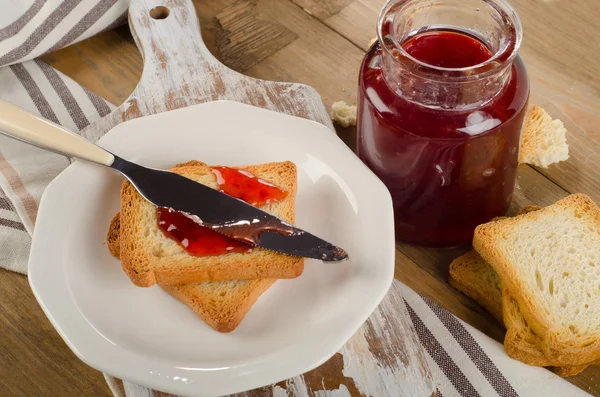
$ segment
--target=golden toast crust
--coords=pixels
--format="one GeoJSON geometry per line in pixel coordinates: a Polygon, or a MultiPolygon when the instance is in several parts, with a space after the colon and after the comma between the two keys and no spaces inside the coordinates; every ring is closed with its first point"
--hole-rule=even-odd
{"type": "MultiPolygon", "coordinates": [[[[539,294],[531,280],[524,280],[519,277],[518,264],[511,262],[511,255],[515,255],[514,250],[508,250],[509,243],[518,239],[520,231],[534,227],[543,221],[559,219],[558,226],[566,223],[576,225],[580,229],[585,229],[590,232],[589,238],[597,243],[600,232],[600,209],[588,196],[581,194],[574,194],[538,211],[521,216],[481,225],[475,231],[473,246],[498,274],[508,290],[513,294],[523,316],[532,330],[541,337],[543,354],[554,362],[568,363],[572,365],[583,365],[600,359],[600,336],[591,332],[587,335],[578,335],[575,328],[553,323],[550,319],[552,313],[541,310],[539,294]]],[[[555,236],[552,230],[548,230],[549,241],[560,241],[561,236],[555,236]]],[[[599,247],[587,247],[594,254],[599,247]]],[[[539,278],[544,277],[541,272],[539,278]]],[[[563,247],[558,249],[568,250],[563,247]]],[[[566,277],[570,275],[566,271],[566,277]]]]}
{"type": "MultiPolygon", "coordinates": [[[[121,187],[120,236],[120,246],[124,248],[121,257],[123,269],[135,285],[148,288],[156,283],[177,285],[211,281],[275,278],[296,278],[303,272],[304,259],[289,256],[257,248],[250,253],[232,253],[208,257],[195,257],[187,254],[183,248],[162,234],[156,225],[156,214],[155,207],[144,199],[127,180],[121,187]]],[[[275,184],[288,192],[288,196],[282,201],[265,206],[264,210],[294,224],[294,206],[297,187],[296,166],[290,161],[236,168],[245,169],[258,177],[275,184]]],[[[195,161],[181,164],[170,170],[213,188],[217,188],[216,179],[210,168],[203,163],[195,161]]]]}

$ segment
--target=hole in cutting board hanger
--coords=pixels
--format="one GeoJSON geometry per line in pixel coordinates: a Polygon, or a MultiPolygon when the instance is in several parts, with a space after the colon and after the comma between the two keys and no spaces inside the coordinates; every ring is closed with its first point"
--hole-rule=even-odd
{"type": "Polygon", "coordinates": [[[158,20],[165,19],[169,16],[170,12],[169,8],[162,6],[157,6],[150,11],[150,16],[154,19],[158,20]]]}

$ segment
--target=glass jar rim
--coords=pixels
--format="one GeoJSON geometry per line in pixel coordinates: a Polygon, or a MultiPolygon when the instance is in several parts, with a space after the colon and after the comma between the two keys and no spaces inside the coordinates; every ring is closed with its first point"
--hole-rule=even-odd
{"type": "MultiPolygon", "coordinates": [[[[432,65],[418,59],[409,54],[402,46],[395,35],[391,37],[394,49],[400,53],[403,58],[414,64],[419,66],[421,70],[437,72],[435,74],[444,73],[445,78],[456,78],[460,80],[469,80],[481,78],[493,73],[497,73],[497,69],[503,69],[505,65],[511,64],[517,54],[521,44],[523,35],[522,27],[520,19],[515,10],[504,0],[480,0],[481,2],[489,5],[495,9],[498,13],[504,17],[503,20],[509,21],[514,29],[513,34],[513,39],[508,41],[503,47],[498,49],[491,58],[481,63],[472,66],[457,68],[449,68],[432,65]]],[[[385,44],[383,34],[384,21],[394,6],[400,3],[405,3],[412,0],[389,0],[381,10],[378,17],[377,38],[383,50],[387,52],[390,56],[398,62],[404,62],[392,54],[391,49],[385,44]]]]}

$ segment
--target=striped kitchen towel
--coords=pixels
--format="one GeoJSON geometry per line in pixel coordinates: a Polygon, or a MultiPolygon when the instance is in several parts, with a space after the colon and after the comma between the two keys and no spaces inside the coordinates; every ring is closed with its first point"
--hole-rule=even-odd
{"type": "Polygon", "coordinates": [[[0,66],[8,65],[37,57],[45,53],[62,48],[70,44],[83,40],[100,32],[109,29],[125,22],[130,0],[1,0],[2,12],[0,16],[0,66]]]}
{"type": "MultiPolygon", "coordinates": [[[[115,107],[106,101],[34,57],[78,41],[123,22],[128,0],[0,0],[2,12],[0,16],[0,97],[77,132],[108,113],[115,107]]],[[[403,285],[402,289],[405,301],[396,303],[406,305],[420,340],[428,357],[440,396],[450,397],[503,396],[554,396],[575,397],[589,395],[546,370],[528,366],[508,358],[499,344],[430,301],[403,285]]],[[[70,163],[64,157],[0,136],[0,266],[27,274],[27,259],[39,203],[42,193],[49,182],[70,163]]],[[[168,396],[138,385],[106,376],[110,388],[117,397],[168,396]]],[[[307,384],[302,375],[286,382],[287,390],[278,385],[268,388],[267,395],[314,395],[303,386],[307,384]]],[[[380,397],[393,395],[376,385],[354,379],[362,393],[380,397]]],[[[340,389],[332,391],[319,391],[320,396],[349,396],[348,390],[340,389]]],[[[361,369],[362,362],[346,364],[361,369]]]]}
{"type": "MultiPolygon", "coordinates": [[[[0,97],[37,113],[74,131],[80,130],[94,120],[109,113],[111,109],[109,104],[101,98],[61,75],[52,68],[35,58],[42,54],[64,47],[126,22],[129,0],[0,0],[0,97]]],[[[63,157],[39,149],[29,148],[2,136],[0,140],[0,224],[0,265],[14,271],[26,273],[27,258],[40,196],[47,184],[68,165],[68,161],[63,157]]]]}

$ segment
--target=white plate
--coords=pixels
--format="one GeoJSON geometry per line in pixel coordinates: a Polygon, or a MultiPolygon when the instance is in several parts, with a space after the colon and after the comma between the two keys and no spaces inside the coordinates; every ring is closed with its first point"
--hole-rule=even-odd
{"type": "Polygon", "coordinates": [[[108,374],[166,392],[191,396],[213,396],[234,393],[274,383],[313,369],[333,356],[367,319],[385,295],[393,279],[394,261],[393,213],[390,195],[384,186],[329,129],[318,123],[233,102],[219,101],[129,121],[116,127],[100,140],[100,145],[127,159],[149,166],[167,168],[179,162],[195,159],[211,164],[238,165],[290,160],[297,165],[299,183],[296,208],[297,225],[347,250],[351,259],[347,262],[328,264],[308,259],[303,275],[294,280],[280,280],[260,298],[237,329],[230,334],[221,334],[211,329],[189,309],[158,287],[140,288],[134,286],[121,269],[120,263],[109,254],[104,240],[110,221],[119,208],[119,188],[123,178],[115,172],[99,166],[77,161],[56,178],[45,191],[37,220],[29,266],[29,279],[34,293],[51,322],[78,357],[91,366],[108,374]]]}

